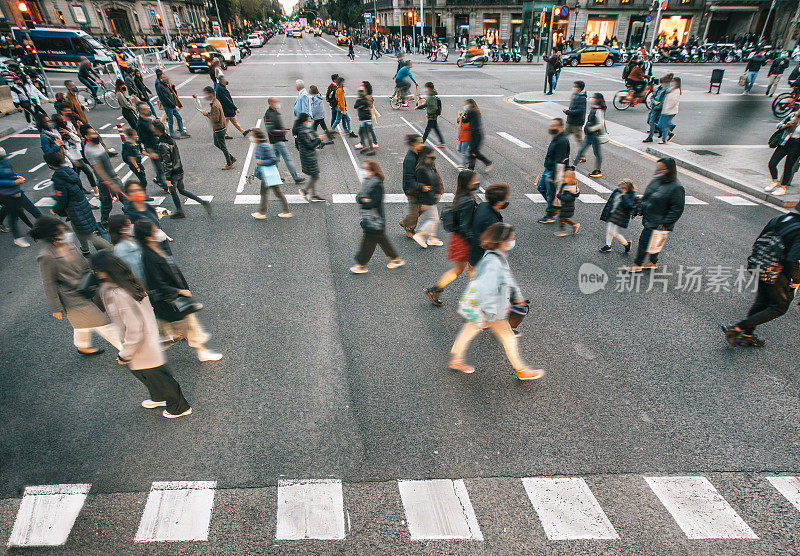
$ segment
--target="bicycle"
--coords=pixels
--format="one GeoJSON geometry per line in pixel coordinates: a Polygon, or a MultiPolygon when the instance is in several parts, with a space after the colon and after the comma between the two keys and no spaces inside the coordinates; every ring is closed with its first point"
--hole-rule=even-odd
{"type": "MultiPolygon", "coordinates": [[[[104,102],[114,109],[119,108],[119,104],[115,92],[108,90],[104,80],[100,80],[97,84],[97,94],[98,98],[102,98],[104,102]]],[[[76,94],[80,103],[89,110],[93,110],[97,106],[97,101],[92,95],[88,87],[84,86],[83,88],[79,88],[79,90],[76,94]]]]}
{"type": "Polygon", "coordinates": [[[644,103],[648,109],[652,108],[653,102],[653,82],[649,81],[646,87],[638,96],[632,88],[619,91],[614,95],[613,102],[614,107],[619,110],[625,110],[633,106],[644,103]]]}
{"type": "Polygon", "coordinates": [[[389,98],[390,107],[395,110],[402,108],[407,108],[411,106],[411,101],[414,100],[414,106],[419,105],[423,100],[419,92],[418,86],[415,87],[415,92],[406,96],[405,98],[401,98],[399,87],[396,87],[394,93],[389,98]]]}
{"type": "Polygon", "coordinates": [[[795,87],[791,92],[786,92],[781,94],[776,97],[772,104],[772,111],[775,117],[781,119],[800,106],[800,88],[795,87]]]}

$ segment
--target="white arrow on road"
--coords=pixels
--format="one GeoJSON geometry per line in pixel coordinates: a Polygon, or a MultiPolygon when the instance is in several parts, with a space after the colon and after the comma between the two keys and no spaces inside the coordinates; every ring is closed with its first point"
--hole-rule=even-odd
{"type": "Polygon", "coordinates": [[[19,150],[7,155],[7,158],[12,158],[18,155],[23,155],[27,152],[27,148],[22,148],[24,149],[19,150]]]}

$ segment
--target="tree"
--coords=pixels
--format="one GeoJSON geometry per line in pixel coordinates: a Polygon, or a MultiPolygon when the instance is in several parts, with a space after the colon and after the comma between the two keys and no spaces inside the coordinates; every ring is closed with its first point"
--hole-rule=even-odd
{"type": "Polygon", "coordinates": [[[239,4],[239,13],[242,18],[251,21],[258,21],[264,18],[265,14],[265,2],[262,0],[238,0],[239,4]]]}
{"type": "Polygon", "coordinates": [[[356,27],[360,26],[362,22],[363,14],[361,2],[353,0],[329,0],[327,6],[327,10],[331,17],[347,27],[356,27]]]}

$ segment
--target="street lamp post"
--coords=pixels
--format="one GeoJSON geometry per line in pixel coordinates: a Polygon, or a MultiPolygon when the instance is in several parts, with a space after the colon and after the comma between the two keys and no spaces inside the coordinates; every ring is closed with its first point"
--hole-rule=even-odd
{"type": "MultiPolygon", "coordinates": [[[[575,6],[573,10],[573,14],[575,19],[574,23],[572,36],[573,40],[574,41],[576,33],[577,23],[578,14],[581,7],[580,4],[579,0],[577,0],[575,6]]],[[[573,47],[573,44],[569,46],[573,47]]]]}

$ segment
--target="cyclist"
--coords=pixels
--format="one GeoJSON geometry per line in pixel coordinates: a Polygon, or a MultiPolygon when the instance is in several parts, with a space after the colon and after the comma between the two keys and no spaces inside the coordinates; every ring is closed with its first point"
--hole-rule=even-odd
{"type": "Polygon", "coordinates": [[[409,93],[412,80],[416,86],[417,83],[412,75],[410,70],[413,65],[412,60],[407,60],[404,66],[398,70],[395,76],[395,83],[400,97],[403,101],[403,105],[407,107],[407,100],[410,95],[409,93]]]}
{"type": "Polygon", "coordinates": [[[630,72],[625,81],[628,88],[633,90],[635,97],[639,98],[647,83],[647,77],[641,67],[641,63],[637,62],[632,65],[630,72]]]}
{"type": "Polygon", "coordinates": [[[102,103],[102,100],[97,97],[98,83],[103,80],[98,73],[93,69],[92,64],[84,55],[80,59],[78,74],[79,81],[86,86],[97,103],[102,103]]]}

